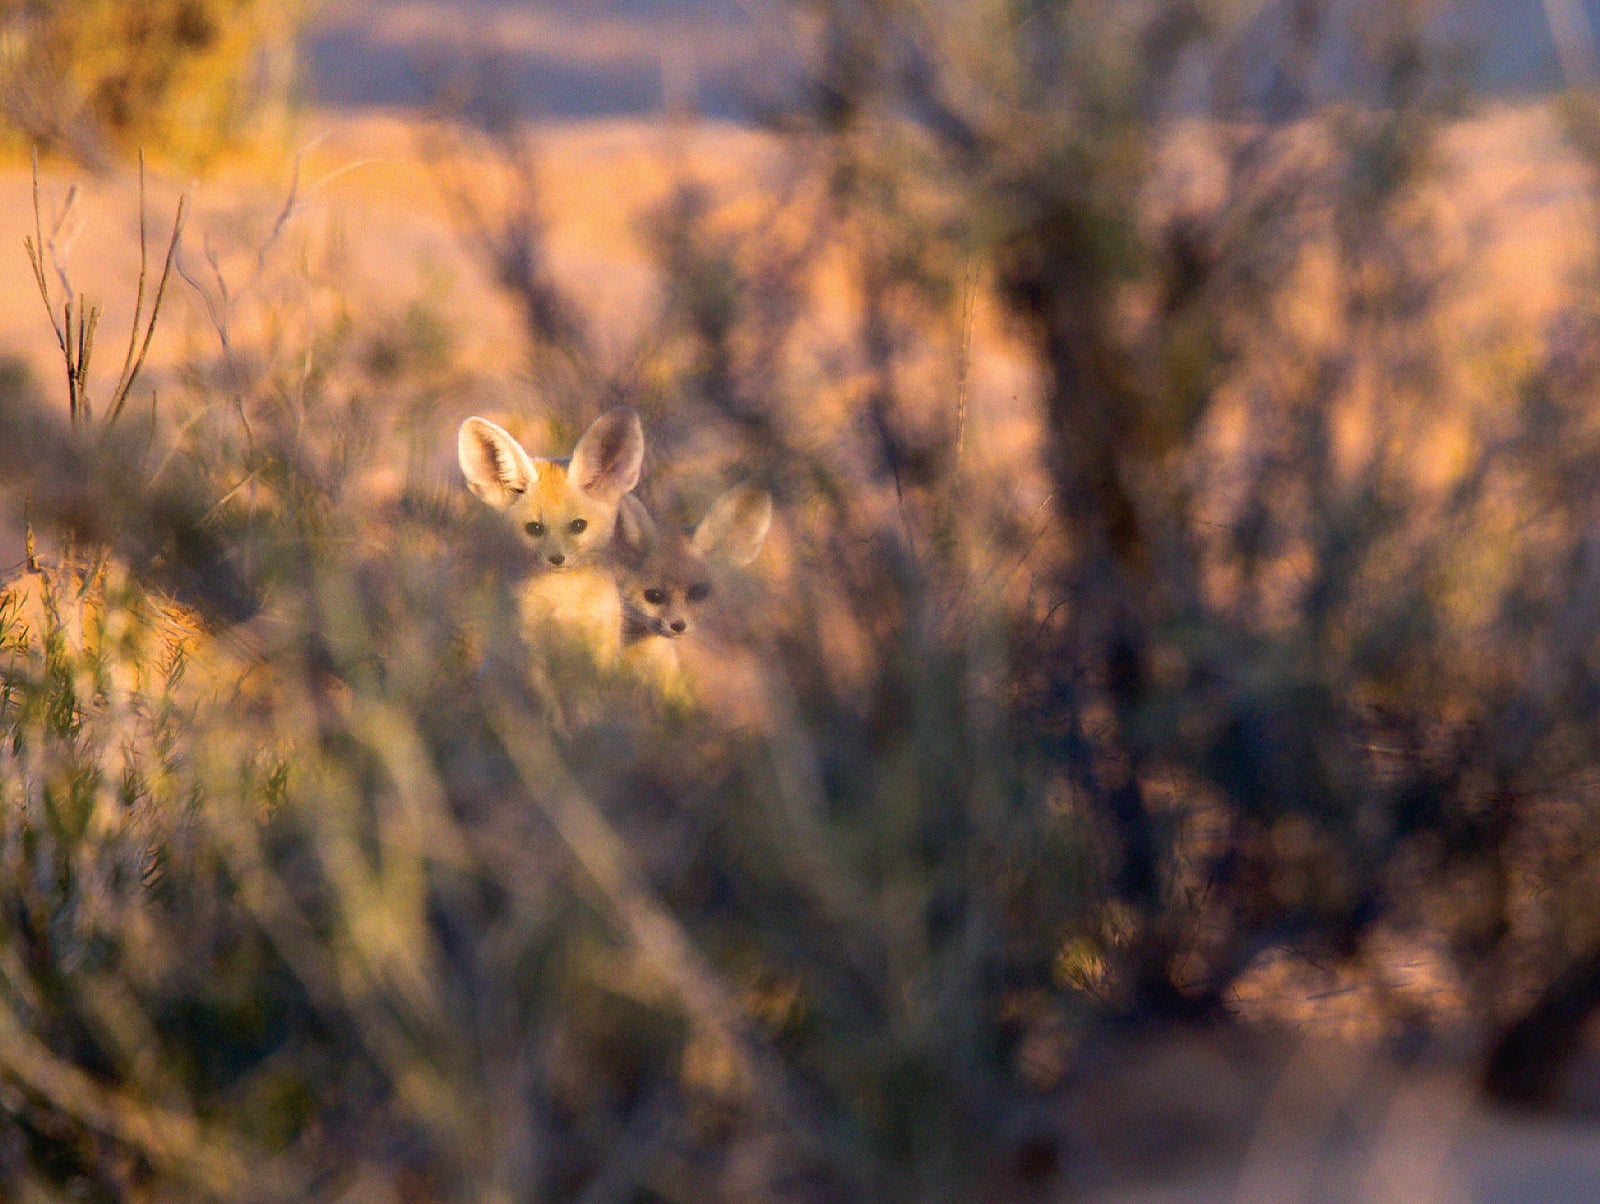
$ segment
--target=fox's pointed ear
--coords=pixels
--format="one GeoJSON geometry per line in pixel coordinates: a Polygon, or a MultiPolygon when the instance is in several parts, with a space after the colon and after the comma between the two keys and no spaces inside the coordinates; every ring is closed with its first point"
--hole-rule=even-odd
{"type": "Polygon", "coordinates": [[[738,486],[721,495],[694,531],[693,547],[701,556],[741,567],[748,565],[755,559],[770,529],[773,508],[770,495],[764,490],[750,486],[738,486]]]}
{"type": "Polygon", "coordinates": [[[568,469],[569,480],[581,491],[612,501],[631,491],[638,484],[644,451],[644,439],[638,413],[631,408],[619,407],[603,414],[592,424],[579,441],[572,454],[568,469]]]}
{"type": "Polygon", "coordinates": [[[644,561],[655,547],[657,536],[655,524],[642,503],[634,495],[626,494],[619,499],[614,537],[614,544],[625,563],[636,565],[644,561]]]}
{"type": "Polygon", "coordinates": [[[472,492],[494,508],[506,508],[528,490],[537,478],[537,470],[533,462],[515,438],[498,425],[480,417],[470,417],[461,424],[458,435],[458,457],[462,471],[472,492]]]}

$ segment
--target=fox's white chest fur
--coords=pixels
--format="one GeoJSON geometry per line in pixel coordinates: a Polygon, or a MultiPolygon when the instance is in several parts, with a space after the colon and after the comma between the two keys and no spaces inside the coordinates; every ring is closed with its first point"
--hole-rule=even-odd
{"type": "Polygon", "coordinates": [[[476,415],[465,420],[458,431],[458,459],[470,490],[503,516],[521,540],[529,561],[539,569],[516,587],[519,612],[527,639],[553,652],[579,648],[603,666],[615,665],[620,651],[622,610],[611,568],[610,550],[619,500],[638,483],[645,445],[637,413],[620,407],[596,418],[566,459],[535,459],[502,427],[476,415]]]}
{"type": "Polygon", "coordinates": [[[682,667],[677,649],[671,640],[660,637],[649,637],[622,645],[620,662],[629,674],[646,685],[661,701],[688,702],[692,693],[682,667]]]}
{"type": "Polygon", "coordinates": [[[608,570],[590,567],[542,574],[532,578],[520,587],[518,601],[520,615],[529,638],[535,641],[552,640],[583,647],[593,655],[597,663],[608,666],[616,663],[620,650],[622,610],[614,579],[608,570]]]}

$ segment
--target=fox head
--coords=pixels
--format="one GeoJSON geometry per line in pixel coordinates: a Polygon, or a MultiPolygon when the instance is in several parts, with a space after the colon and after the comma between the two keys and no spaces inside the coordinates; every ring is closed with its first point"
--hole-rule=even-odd
{"type": "Polygon", "coordinates": [[[593,566],[606,558],[615,529],[619,502],[638,483],[645,446],[638,413],[628,407],[607,411],[590,426],[567,459],[532,458],[506,430],[484,418],[470,417],[463,422],[458,433],[458,458],[470,490],[492,508],[503,513],[530,546],[538,572],[557,572],[593,566]]]}
{"type": "Polygon", "coordinates": [[[725,566],[743,567],[754,560],[769,530],[772,517],[772,498],[763,490],[742,485],[720,496],[692,533],[657,525],[637,498],[625,496],[619,506],[616,537],[618,586],[623,608],[624,643],[635,643],[652,635],[674,640],[694,630],[704,607],[715,591],[717,570],[725,566]]]}

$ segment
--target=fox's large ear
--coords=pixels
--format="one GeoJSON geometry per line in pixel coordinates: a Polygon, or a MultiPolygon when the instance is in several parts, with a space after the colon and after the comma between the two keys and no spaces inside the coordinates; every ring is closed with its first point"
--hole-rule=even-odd
{"type": "Polygon", "coordinates": [[[656,546],[657,532],[654,522],[641,502],[631,494],[626,494],[619,498],[614,538],[614,542],[624,562],[636,565],[643,562],[656,546]]]}
{"type": "Polygon", "coordinates": [[[461,424],[458,435],[458,456],[461,468],[472,492],[495,508],[506,508],[528,490],[537,478],[537,469],[521,445],[506,431],[496,424],[480,417],[470,417],[461,424]]]}
{"type": "Polygon", "coordinates": [[[621,407],[603,413],[587,430],[573,451],[568,468],[569,481],[582,491],[612,501],[631,491],[638,484],[644,451],[644,439],[638,413],[631,408],[621,407]]]}
{"type": "Polygon", "coordinates": [[[755,559],[770,529],[773,508],[770,495],[764,490],[750,486],[738,486],[719,497],[696,528],[693,537],[693,549],[702,556],[740,567],[748,565],[755,559]]]}

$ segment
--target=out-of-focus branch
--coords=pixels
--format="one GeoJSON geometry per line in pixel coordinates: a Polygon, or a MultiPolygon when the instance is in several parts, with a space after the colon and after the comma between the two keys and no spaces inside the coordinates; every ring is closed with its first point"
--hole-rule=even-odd
{"type": "Polygon", "coordinates": [[[58,530],[85,546],[103,546],[127,561],[131,568],[216,624],[234,624],[250,617],[259,609],[255,591],[235,565],[228,543],[209,520],[213,505],[196,479],[175,466],[152,485],[144,466],[143,446],[118,429],[71,430],[37,407],[15,399],[0,407],[0,476],[7,484],[0,497],[20,512],[25,498],[30,525],[58,530]]]}

